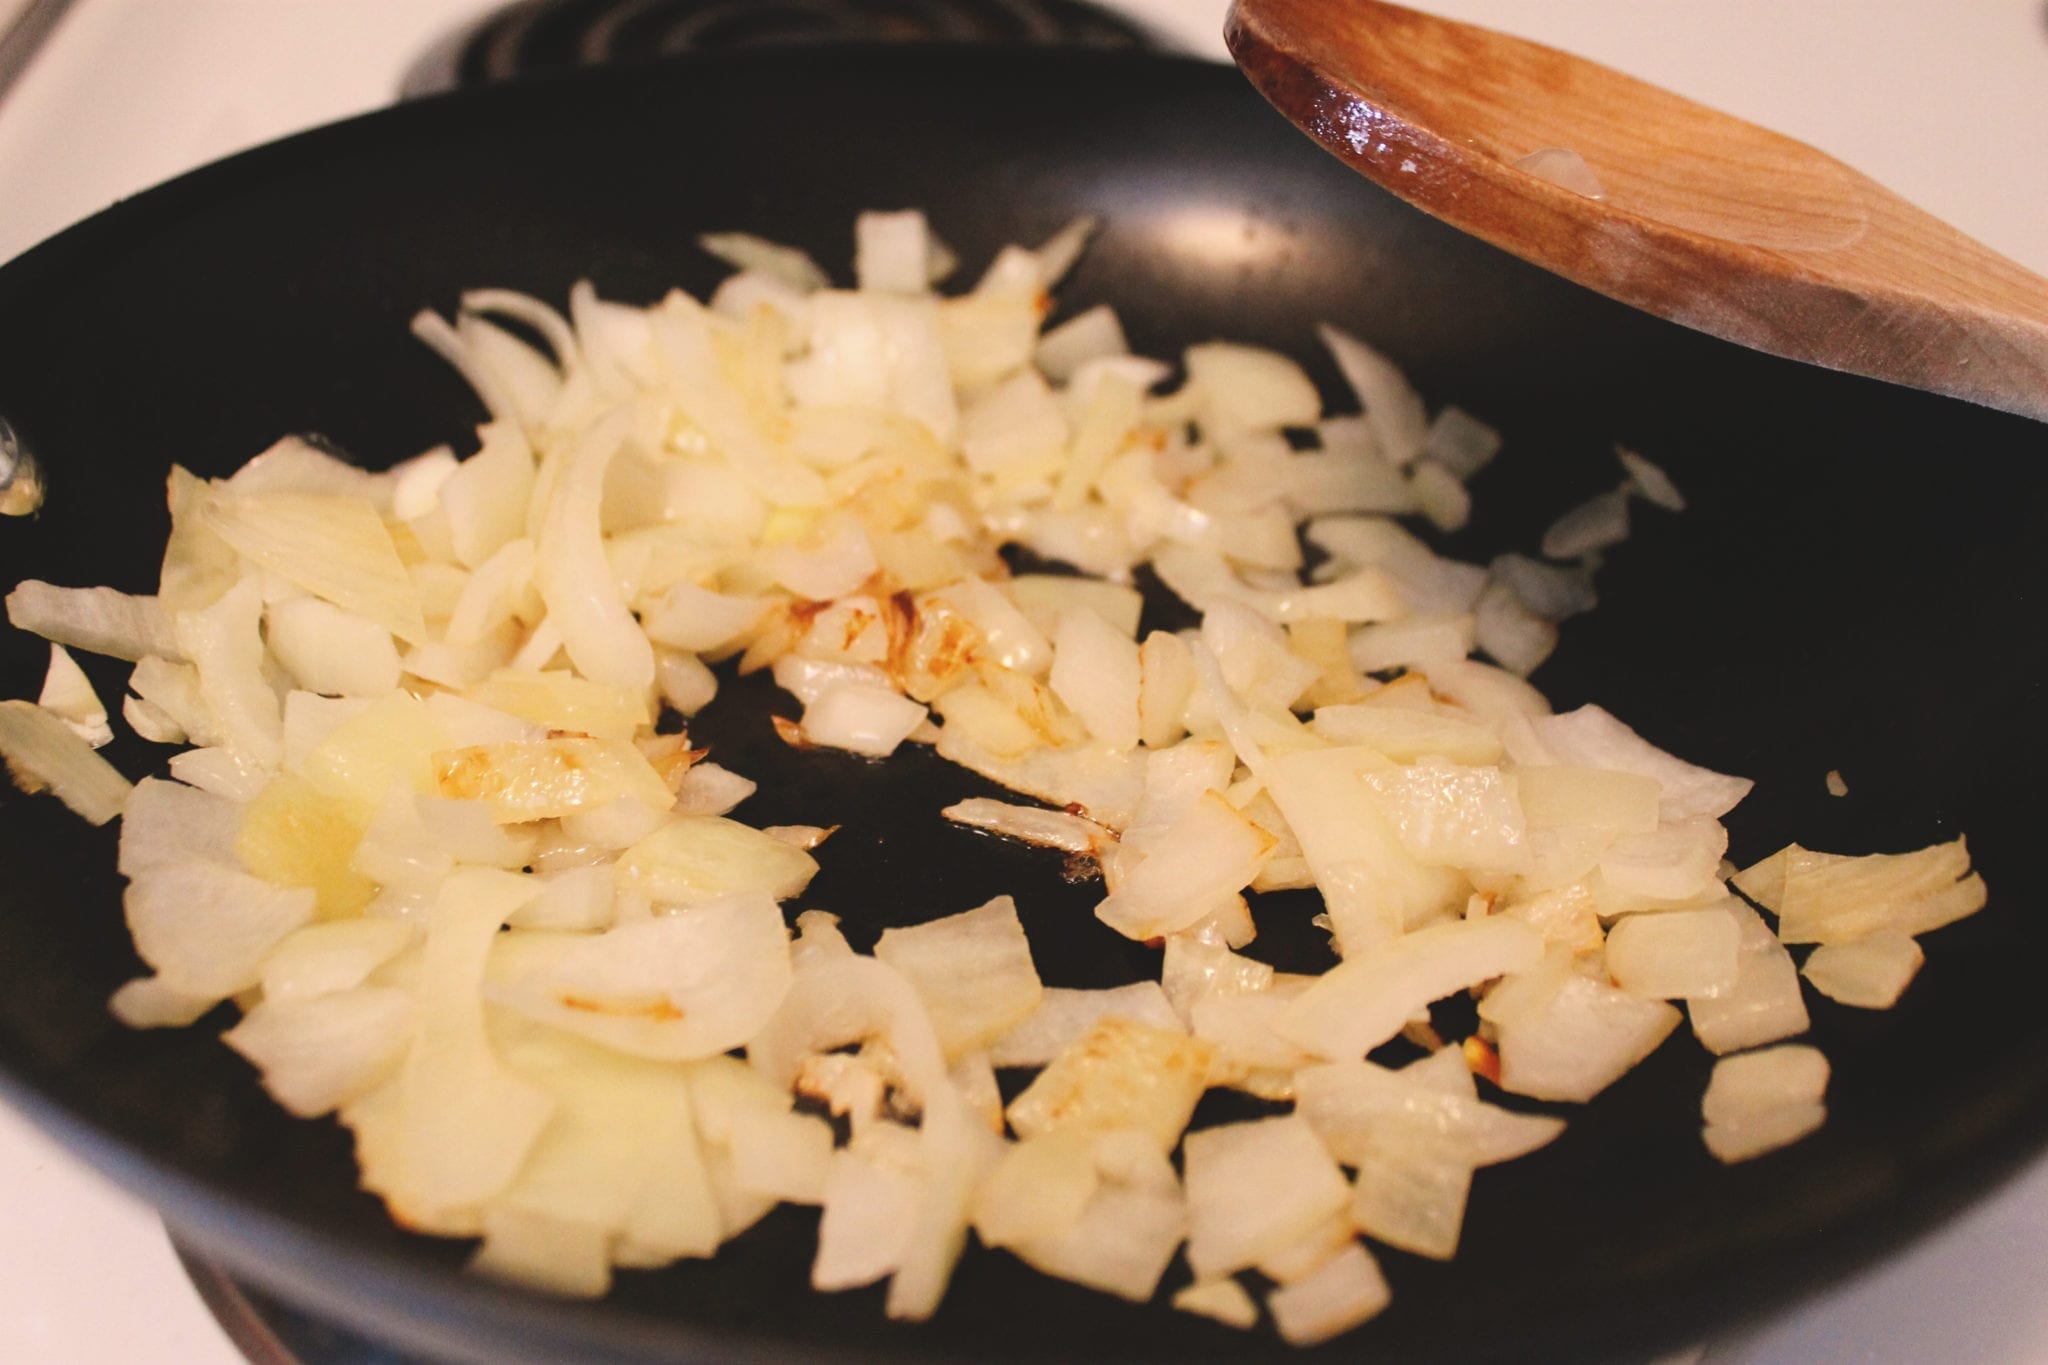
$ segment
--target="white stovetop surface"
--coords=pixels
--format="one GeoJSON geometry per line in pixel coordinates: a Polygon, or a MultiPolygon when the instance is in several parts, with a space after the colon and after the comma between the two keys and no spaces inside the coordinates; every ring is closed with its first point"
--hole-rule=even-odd
{"type": "MultiPolygon", "coordinates": [[[[1596,58],[1821,146],[2035,270],[2048,274],[2048,19],[2039,0],[1573,0],[1410,0],[1448,16],[1492,24],[1596,58]]],[[[127,194],[211,159],[291,130],[389,103],[398,76],[421,50],[492,0],[80,0],[0,109],[0,259],[127,194]]],[[[241,1359],[197,1300],[149,1209],[86,1169],[12,1112],[0,1106],[0,1360],[28,1365],[232,1365],[241,1359]]],[[[1743,1337],[1714,1343],[1707,1360],[1766,1365],[1813,1361],[2048,1363],[2048,1159],[1990,1199],[1902,1254],[1743,1337]]],[[[1191,49],[1219,55],[1223,0],[1120,0],[1191,49]]],[[[0,25],[25,2],[0,0],[0,25]]]]}

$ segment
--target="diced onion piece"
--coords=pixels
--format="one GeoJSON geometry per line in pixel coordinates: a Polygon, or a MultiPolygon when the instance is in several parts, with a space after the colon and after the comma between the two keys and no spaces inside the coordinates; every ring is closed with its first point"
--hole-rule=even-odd
{"type": "Polygon", "coordinates": [[[1403,620],[1368,624],[1351,635],[1350,650],[1354,664],[1364,673],[1371,674],[1402,668],[1432,671],[1446,664],[1464,659],[1476,646],[1475,619],[1467,615],[1448,616],[1418,616],[1403,620]]]}
{"type": "Polygon", "coordinates": [[[210,504],[207,526],[246,558],[341,609],[374,622],[404,641],[422,641],[424,628],[418,596],[381,518],[370,502],[354,497],[271,491],[218,498],[210,504]]]}
{"type": "Polygon", "coordinates": [[[1171,1305],[1178,1310],[1205,1317],[1232,1327],[1248,1330],[1256,1325],[1258,1318],[1258,1306],[1235,1279],[1219,1278],[1189,1284],[1174,1294],[1171,1305]]]}
{"type": "Polygon", "coordinates": [[[1351,1192],[1339,1168],[1305,1119],[1296,1114],[1208,1128],[1189,1134],[1182,1148],[1189,1220],[1188,1263],[1198,1279],[1214,1278],[1248,1267],[1301,1238],[1347,1206],[1351,1192]]]}
{"type": "MultiPolygon", "coordinates": [[[[755,782],[716,763],[698,761],[689,767],[676,787],[676,813],[681,814],[706,815],[725,815],[755,793],[759,786],[755,782]]],[[[806,850],[813,845],[791,840],[786,841],[806,850]]]]}
{"type": "Polygon", "coordinates": [[[1493,582],[1482,591],[1474,611],[1474,645],[1516,676],[1528,676],[1553,652],[1559,639],[1555,623],[1529,607],[1506,583],[1493,582]]]}
{"type": "Polygon", "coordinates": [[[291,1004],[363,986],[373,971],[412,944],[420,932],[414,924],[401,920],[363,918],[312,923],[287,935],[263,959],[260,982],[266,1004],[291,1004]]]}
{"type": "Polygon", "coordinates": [[[799,249],[781,244],[744,232],[701,233],[695,240],[704,251],[738,270],[757,271],[775,278],[804,293],[828,287],[830,279],[808,254],[799,249]]]}
{"type": "Polygon", "coordinates": [[[1515,1159],[1548,1144],[1564,1130],[1563,1119],[1518,1113],[1479,1101],[1470,1091],[1469,1073],[1462,1078],[1469,1091],[1463,1094],[1432,1085],[1422,1062],[1396,1072],[1361,1060],[1328,1063],[1303,1069],[1296,1077],[1296,1106],[1339,1160],[1359,1166],[1377,1143],[1423,1135],[1431,1147],[1466,1166],[1488,1165],[1515,1159]]]}
{"type": "Polygon", "coordinates": [[[726,1145],[732,1156],[732,1177],[743,1189],[787,1203],[819,1205],[824,1201],[834,1149],[832,1125],[816,1115],[745,1107],[732,1116],[726,1145]]]}
{"type": "Polygon", "coordinates": [[[1404,469],[1421,455],[1428,441],[1428,421],[1423,402],[1405,376],[1389,358],[1352,335],[1326,323],[1317,331],[1361,405],[1381,458],[1404,469]]]}
{"type": "Polygon", "coordinates": [[[1426,436],[1424,451],[1427,458],[1461,481],[1467,481],[1494,458],[1504,441],[1497,430],[1460,408],[1446,405],[1431,422],[1426,436]]]}
{"type": "Polygon", "coordinates": [[[636,747],[621,741],[559,736],[536,742],[489,744],[443,750],[433,755],[436,791],[442,796],[484,802],[498,822],[507,824],[562,816],[629,796],[657,809],[672,808],[676,797],[636,747]]]}
{"type": "Polygon", "coordinates": [[[1680,1023],[1680,1011],[1665,1002],[1640,999],[1571,971],[1554,978],[1539,999],[1499,1023],[1500,1084],[1506,1090],[1540,1099],[1585,1103],[1616,1081],[1657,1048],[1680,1023]]]}
{"type": "Polygon", "coordinates": [[[756,892],[704,902],[676,912],[622,924],[598,935],[527,936],[504,946],[511,951],[502,966],[494,966],[491,998],[533,1018],[632,1055],[675,1061],[718,1054],[744,1043],[774,1014],[791,980],[786,928],[773,898],[756,892]]]}
{"type": "Polygon", "coordinates": [[[919,1190],[915,1167],[886,1162],[864,1153],[862,1143],[835,1152],[825,1188],[817,1254],[813,1263],[811,1281],[814,1289],[830,1292],[873,1283],[895,1272],[914,1227],[919,1190]]]}
{"type": "Polygon", "coordinates": [[[402,1223],[438,1222],[456,1211],[475,1207],[512,1182],[555,1106],[545,1091],[513,1073],[497,1055],[486,1033],[481,987],[488,950],[508,916],[535,893],[537,885],[515,874],[485,869],[460,869],[446,881],[429,920],[418,987],[418,1032],[397,1077],[397,1136],[388,1167],[358,1147],[365,1185],[383,1195],[402,1223]]]}
{"type": "Polygon", "coordinates": [[[157,865],[137,872],[123,897],[128,924],[139,955],[155,969],[168,987],[190,995],[223,998],[257,983],[263,959],[281,938],[312,918],[316,897],[311,889],[276,887],[228,865],[190,859],[157,865]]]}
{"type": "Polygon", "coordinates": [[[907,927],[884,930],[876,945],[875,956],[900,972],[922,997],[942,1047],[950,1059],[982,1049],[1030,1015],[1040,1003],[1042,989],[1013,899],[1001,895],[978,908],[907,927]]]}
{"type": "Polygon", "coordinates": [[[1282,1338],[1299,1347],[1318,1344],[1364,1323],[1386,1308],[1392,1295],[1378,1266],[1364,1247],[1354,1244],[1308,1278],[1274,1289],[1267,1298],[1267,1307],[1282,1338]]]}
{"type": "Polygon", "coordinates": [[[1536,719],[1533,723],[1536,736],[1556,762],[1636,773],[1657,780],[1662,788],[1662,811],[1664,819],[1719,818],[1740,802],[1754,784],[1748,779],[1724,775],[1684,762],[1648,743],[1623,723],[1598,706],[1588,704],[1568,713],[1536,719]]]}
{"type": "Polygon", "coordinates": [[[265,999],[221,1038],[260,1069],[266,1090],[289,1112],[300,1118],[320,1117],[364,1093],[390,1073],[408,1044],[415,1005],[407,993],[386,987],[362,986],[291,1001],[265,999]]]}
{"type": "Polygon", "coordinates": [[[1423,864],[1469,869],[1518,871],[1525,861],[1526,827],[1511,777],[1498,767],[1459,765],[1429,756],[1403,767],[1363,773],[1361,780],[1380,801],[1410,855],[1423,864]]]}
{"type": "Polygon", "coordinates": [[[1141,674],[1139,647],[1130,637],[1089,608],[1081,607],[1063,614],[1054,642],[1054,659],[1048,682],[1054,692],[1074,711],[1097,739],[1114,749],[1131,749],[1139,743],[1141,674]]]}
{"type": "MultiPolygon", "coordinates": [[[[1408,855],[1377,798],[1365,786],[1361,773],[1388,762],[1375,751],[1353,747],[1302,751],[1276,756],[1267,762],[1264,782],[1299,842],[1321,892],[1342,954],[1350,958],[1385,943],[1405,926],[1462,900],[1468,889],[1462,877],[1447,869],[1425,867],[1408,855]]],[[[1412,1012],[1428,1002],[1423,1000],[1399,1010],[1389,1037],[1412,1012]]]]}
{"type": "Polygon", "coordinates": [[[1595,553],[1626,540],[1629,534],[1628,498],[1625,490],[1614,490],[1596,495],[1563,514],[1546,530],[1541,542],[1541,551],[1546,557],[1557,560],[1568,560],[1595,553]]]}
{"type": "Polygon", "coordinates": [[[1308,989],[1276,1022],[1276,1031],[1315,1055],[1335,1059],[1359,1057],[1397,1035],[1408,1020],[1436,1000],[1502,975],[1532,967],[1543,954],[1542,938],[1526,924],[1510,919],[1494,918],[1426,927],[1347,958],[1308,989]]]}
{"type": "Polygon", "coordinates": [[[912,209],[893,212],[864,212],[857,216],[855,272],[860,290],[924,293],[930,288],[933,245],[925,215],[920,211],[912,209]]]}
{"type": "Polygon", "coordinates": [[[1185,928],[1250,884],[1277,844],[1273,835],[1246,819],[1218,795],[1209,793],[1181,820],[1148,847],[1143,861],[1125,871],[1116,890],[1096,907],[1096,916],[1125,936],[1141,940],[1163,936],[1185,928]]]}
{"type": "Polygon", "coordinates": [[[1750,908],[1731,897],[1721,903],[1721,910],[1736,920],[1740,930],[1737,977],[1734,986],[1711,998],[1688,999],[1686,1003],[1694,1032],[1704,1046],[1717,1055],[1768,1044],[1805,1032],[1810,1020],[1800,990],[1798,972],[1782,943],[1750,908]]]}
{"type": "Polygon", "coordinates": [[[819,746],[843,749],[872,758],[885,758],[926,721],[928,709],[890,689],[863,683],[849,682],[826,686],[806,708],[801,723],[804,739],[819,746]]]}
{"type": "Polygon", "coordinates": [[[1041,371],[1055,382],[1067,382],[1087,361],[1129,354],[1129,348],[1117,314],[1109,305],[1097,305],[1040,334],[1036,340],[1035,359],[1041,371]]]}
{"type": "Polygon", "coordinates": [[[1702,1138],[1714,1156],[1725,1164],[1747,1160],[1791,1144],[1815,1132],[1826,1122],[1826,1107],[1820,1103],[1776,1108],[1745,1115],[1737,1122],[1704,1125],[1702,1138]]]}
{"type": "Polygon", "coordinates": [[[1435,1146],[1426,1131],[1406,1131],[1391,1123],[1378,1129],[1359,1156],[1350,1213],[1353,1225],[1366,1236],[1417,1255],[1448,1262],[1454,1255],[1459,1241],[1472,1180],[1472,1167],[1435,1146]]]}
{"type": "Polygon", "coordinates": [[[120,813],[132,790],[127,780],[56,714],[28,701],[0,701],[0,751],[17,786],[28,792],[47,790],[90,824],[103,825],[120,813]]]}
{"type": "Polygon", "coordinates": [[[83,671],[62,645],[53,643],[50,648],[50,661],[37,704],[58,717],[92,748],[100,748],[114,738],[105,707],[83,671]]]}
{"type": "Polygon", "coordinates": [[[219,998],[208,995],[191,995],[166,986],[158,976],[146,976],[127,981],[113,993],[108,1002],[110,1012],[127,1027],[139,1029],[175,1027],[182,1028],[194,1023],[220,1003],[219,998]]]}
{"type": "Polygon", "coordinates": [[[1653,999],[1710,998],[1733,988],[1737,981],[1740,925],[1720,908],[1626,915],[1609,930],[1606,941],[1606,964],[1615,984],[1631,994],[1653,999]]]}
{"type": "Polygon", "coordinates": [[[264,674],[265,645],[260,632],[262,603],[256,578],[243,579],[206,609],[179,613],[174,622],[181,650],[197,670],[198,697],[207,725],[181,720],[188,733],[211,731],[256,765],[275,769],[281,757],[281,716],[277,696],[264,674]]]}
{"type": "Polygon", "coordinates": [[[1441,531],[1450,532],[1462,529],[1470,519],[1472,504],[1471,495],[1455,473],[1429,459],[1417,461],[1409,472],[1408,487],[1419,510],[1441,531]]]}
{"type": "MultiPolygon", "coordinates": [[[[1410,763],[1430,755],[1458,764],[1483,765],[1495,763],[1502,757],[1502,742],[1490,728],[1455,716],[1360,704],[1323,706],[1316,710],[1311,728],[1335,745],[1366,745],[1399,763],[1410,763]]],[[[1526,769],[1517,775],[1518,791],[1526,784],[1526,769]]],[[[1524,794],[1520,797],[1526,813],[1529,798],[1524,794]]]]}
{"type": "Polygon", "coordinates": [[[1675,513],[1685,511],[1687,501],[1668,474],[1661,468],[1637,452],[1617,446],[1614,453],[1627,472],[1631,491],[1650,503],[1675,513]]]}
{"type": "MultiPolygon", "coordinates": [[[[1794,845],[1784,851],[1782,890],[1763,902],[1779,915],[1779,938],[1788,943],[1844,944],[1885,929],[1915,936],[1981,910],[1986,898],[1982,877],[1970,872],[1966,843],[1960,838],[1911,853],[1852,857],[1813,852],[1794,845]]],[[[1760,879],[1744,874],[1751,886],[1760,879]]]]}
{"type": "Polygon", "coordinates": [[[1024,1140],[1009,1147],[975,1196],[975,1228],[984,1243],[993,1247],[1009,1247],[1036,1237],[1062,1236],[1079,1222],[1098,1186],[1093,1134],[1072,1130],[1057,1130],[1024,1140]]]}
{"type": "Polygon", "coordinates": [[[1190,347],[1183,356],[1190,382],[1199,392],[1203,420],[1227,429],[1260,429],[1311,426],[1321,417],[1321,399],[1314,385],[1297,363],[1273,351],[1232,343],[1217,342],[1190,347]]]}
{"type": "Polygon", "coordinates": [[[480,1222],[481,1241],[468,1267],[472,1272],[494,1280],[575,1298],[600,1298],[610,1289],[611,1279],[608,1246],[611,1234],[604,1228],[582,1220],[567,1219],[514,1207],[494,1205],[482,1214],[480,1222]]]}
{"type": "Polygon", "coordinates": [[[1105,1013],[1092,1028],[1062,1051],[1006,1110],[1012,1128],[1024,1138],[1065,1128],[1088,1132],[1131,1127],[1147,1133],[1163,1151],[1170,1151],[1185,1128],[1198,1100],[1207,1087],[1215,1051],[1209,1044],[1181,1033],[1105,1013]]]}
{"type": "Polygon", "coordinates": [[[129,595],[108,587],[66,588],[27,578],[6,595],[8,620],[19,629],[44,637],[52,642],[91,653],[133,661],[152,656],[171,659],[181,658],[169,615],[156,597],[129,595]]]}
{"type": "Polygon", "coordinates": [[[1157,981],[1140,981],[1124,986],[1099,990],[1045,987],[1035,1010],[990,1044],[990,1059],[997,1067],[1043,1067],[1107,1018],[1121,1018],[1157,1030],[1185,1032],[1185,1026],[1157,981]]]}
{"type": "Polygon", "coordinates": [[[563,633],[563,646],[584,677],[639,693],[653,685],[655,670],[652,646],[631,614],[606,558],[600,526],[600,510],[605,473],[624,436],[615,425],[595,426],[577,442],[557,477],[536,533],[535,585],[547,609],[548,617],[563,633]]]}
{"type": "Polygon", "coordinates": [[[1503,554],[1492,560],[1489,571],[1494,580],[1508,589],[1527,610],[1548,621],[1559,622],[1592,610],[1597,604],[1591,567],[1585,564],[1574,567],[1559,566],[1518,554],[1503,554]]]}
{"type": "Polygon", "coordinates": [[[816,861],[807,853],[757,830],[722,817],[679,815],[621,855],[614,869],[620,889],[645,896],[658,905],[697,906],[743,892],[761,892],[779,901],[799,894],[818,870],[816,861]]]}
{"type": "Polygon", "coordinates": [[[271,651],[299,686],[313,692],[338,696],[371,698],[383,696],[398,686],[402,666],[390,631],[379,623],[343,610],[317,597],[300,597],[272,605],[266,612],[266,640],[271,651]]]}
{"type": "Polygon", "coordinates": [[[771,605],[771,599],[713,592],[686,580],[672,585],[652,608],[643,612],[640,620],[647,636],[657,644],[693,652],[719,649],[739,638],[759,623],[771,605]]]}
{"type": "Polygon", "coordinates": [[[1165,1156],[1150,1149],[1145,1137],[1131,1133],[1109,1133],[1090,1142],[1100,1177],[1083,1209],[1069,1227],[1021,1238],[1012,1248],[1019,1257],[1038,1270],[1141,1304],[1150,1300],[1186,1234],[1186,1212],[1180,1187],[1165,1156]]]}
{"type": "Polygon", "coordinates": [[[1852,943],[1819,945],[1809,954],[1801,970],[1809,982],[1824,995],[1841,1004],[1868,1009],[1887,1009],[1893,1007],[1922,965],[1925,954],[1916,941],[1902,933],[1881,931],[1852,943]]]}
{"type": "Polygon", "coordinates": [[[1653,778],[1615,769],[1566,765],[1519,765],[1516,771],[1517,792],[1527,824],[1534,830],[1586,825],[1622,834],[1648,834],[1659,828],[1662,786],[1653,778]]]}
{"type": "Polygon", "coordinates": [[[655,720],[644,692],[583,678],[567,671],[524,671],[507,668],[498,670],[467,691],[466,699],[551,730],[606,740],[630,740],[655,720]]]}
{"type": "Polygon", "coordinates": [[[1071,813],[1006,803],[984,798],[970,798],[943,809],[940,815],[952,822],[1083,857],[1096,856],[1116,840],[1114,834],[1102,826],[1071,813]]]}
{"type": "Polygon", "coordinates": [[[1815,1046],[1788,1044],[1725,1057],[1716,1062],[1702,1105],[1702,1115],[1707,1124],[1732,1123],[1759,1111],[1820,1102],[1824,1096],[1831,1071],[1826,1058],[1815,1046]]]}

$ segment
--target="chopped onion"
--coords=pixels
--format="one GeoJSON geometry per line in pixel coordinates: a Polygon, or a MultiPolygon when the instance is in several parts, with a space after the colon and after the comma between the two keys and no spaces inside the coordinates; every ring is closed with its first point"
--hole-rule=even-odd
{"type": "Polygon", "coordinates": [[[168,613],[156,598],[126,594],[104,587],[76,589],[27,578],[6,595],[8,620],[15,626],[60,644],[95,654],[134,661],[150,656],[171,659],[181,658],[168,613]]]}
{"type": "Polygon", "coordinates": [[[0,751],[17,786],[29,793],[46,789],[87,822],[102,826],[120,813],[132,790],[128,781],[57,715],[31,702],[0,700],[0,751]]]}
{"type": "Polygon", "coordinates": [[[1852,943],[1820,945],[1810,953],[1800,971],[1818,991],[1841,1004],[1870,1009],[1892,1008],[1924,962],[1924,953],[1915,940],[1900,932],[1878,932],[1852,943]]]}
{"type": "Polygon", "coordinates": [[[1188,1263],[1198,1279],[1214,1278],[1256,1264],[1261,1258],[1292,1243],[1347,1206],[1351,1193],[1336,1163],[1305,1119],[1297,1114],[1205,1128],[1188,1135],[1183,1147],[1188,1209],[1188,1263]]]}

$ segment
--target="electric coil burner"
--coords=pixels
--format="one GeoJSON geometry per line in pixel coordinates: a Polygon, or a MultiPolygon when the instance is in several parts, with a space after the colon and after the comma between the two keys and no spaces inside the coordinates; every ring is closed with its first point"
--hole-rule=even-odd
{"type": "Polygon", "coordinates": [[[646,61],[686,51],[793,44],[903,42],[1013,43],[1118,48],[1151,47],[1154,40],[1142,27],[1085,0],[521,0],[452,35],[421,59],[402,81],[406,98],[589,66],[646,61]]]}

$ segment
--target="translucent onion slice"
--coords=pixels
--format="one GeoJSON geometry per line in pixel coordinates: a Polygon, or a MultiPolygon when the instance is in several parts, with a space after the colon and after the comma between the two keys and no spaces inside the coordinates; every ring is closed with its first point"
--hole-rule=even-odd
{"type": "Polygon", "coordinates": [[[1173,1029],[1163,1029],[1106,1014],[1087,1032],[1063,1050],[1007,1108],[1011,1128],[1024,1137],[1065,1129],[1088,1131],[1134,1128],[1148,1134],[1163,1152],[1173,1149],[1209,1082],[1215,1055],[1212,1045],[1173,1029]]]}
{"type": "Polygon", "coordinates": [[[89,823],[102,826],[120,813],[132,790],[127,780],[56,714],[27,701],[0,701],[0,756],[4,758],[17,786],[28,792],[47,790],[89,823]]]}
{"type": "Polygon", "coordinates": [[[1210,1127],[1188,1135],[1183,1150],[1189,1224],[1188,1263],[1198,1279],[1209,1279],[1252,1266],[1264,1257],[1296,1241],[1348,1206],[1351,1191],[1336,1163],[1303,1117],[1287,1116],[1210,1127]]]}
{"type": "Polygon", "coordinates": [[[682,1061],[722,1053],[745,1042],[776,1012],[791,980],[787,935],[779,908],[771,897],[760,893],[728,896],[667,914],[621,924],[597,935],[527,933],[503,939],[495,955],[488,997],[527,1016],[633,1056],[682,1061]]]}
{"type": "Polygon", "coordinates": [[[997,1067],[1044,1067],[1106,1018],[1120,1018],[1157,1030],[1185,1032],[1186,1027],[1157,981],[1138,981],[1125,986],[1098,990],[1045,987],[1035,1010],[991,1043],[990,1058],[997,1067]]]}
{"type": "Polygon", "coordinates": [[[1324,1342],[1373,1318],[1391,1302],[1391,1292],[1376,1262],[1362,1246],[1353,1244],[1309,1277],[1277,1288],[1267,1297],[1267,1307],[1281,1336],[1292,1345],[1307,1346],[1324,1342]]]}
{"type": "Polygon", "coordinates": [[[1680,1023],[1680,1012],[1669,1004],[1638,998],[1571,971],[1552,977],[1540,995],[1497,1026],[1501,1087],[1533,1098],[1585,1103],[1614,1083],[1657,1048],[1680,1023]]]}
{"type": "Polygon", "coordinates": [[[1535,965],[1544,952],[1541,936],[1523,922],[1503,917],[1430,926],[1350,956],[1305,991],[1276,1022],[1277,1032],[1317,1056],[1332,1059],[1356,1058],[1396,1036],[1410,1019],[1435,1001],[1456,992],[1535,965]]]}
{"type": "Polygon", "coordinates": [[[1719,909],[1736,921],[1740,932],[1736,981],[1732,987],[1711,998],[1688,999],[1686,1003],[1695,1036],[1716,1055],[1772,1043],[1805,1032],[1810,1022],[1800,989],[1798,972],[1783,944],[1750,908],[1731,897],[1719,909]]]}
{"type": "Polygon", "coordinates": [[[155,597],[129,595],[107,587],[66,588],[27,578],[6,595],[8,620],[16,627],[57,643],[95,654],[134,661],[151,656],[170,659],[181,658],[169,615],[155,597]]]}
{"type": "Polygon", "coordinates": [[[875,956],[901,973],[922,997],[943,1049],[950,1059],[980,1050],[1016,1026],[1037,1008],[1043,991],[1013,899],[1003,895],[978,908],[907,927],[884,930],[875,947],[875,956]]]}
{"type": "Polygon", "coordinates": [[[1822,994],[1839,1003],[1864,1009],[1887,1009],[1894,1006],[1924,962],[1924,952],[1915,940],[1899,932],[1878,932],[1852,943],[1817,946],[1808,956],[1800,971],[1822,994]]]}

